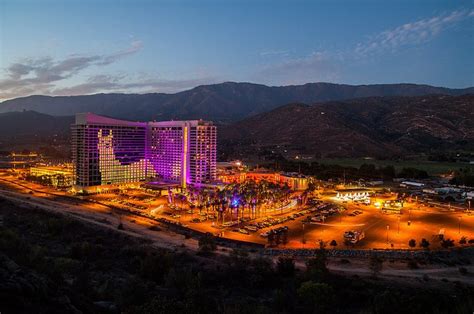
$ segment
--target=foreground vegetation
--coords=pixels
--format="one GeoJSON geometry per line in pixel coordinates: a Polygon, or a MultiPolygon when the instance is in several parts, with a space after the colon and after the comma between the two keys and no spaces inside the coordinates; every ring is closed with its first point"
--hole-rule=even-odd
{"type": "MultiPolygon", "coordinates": [[[[21,208],[0,199],[0,311],[6,313],[22,312],[49,313],[68,313],[72,312],[101,313],[293,313],[471,313],[474,308],[473,289],[460,284],[442,283],[434,289],[389,282],[378,279],[344,278],[330,273],[327,268],[324,250],[320,250],[316,258],[309,259],[304,270],[297,270],[293,258],[281,258],[276,262],[263,258],[250,258],[246,251],[234,250],[228,255],[218,254],[211,238],[207,237],[200,240],[200,251],[196,254],[187,253],[183,248],[172,250],[158,249],[143,240],[131,238],[118,231],[104,229],[38,210],[21,208]]],[[[376,276],[380,265],[380,261],[373,261],[371,268],[376,276]]]]}

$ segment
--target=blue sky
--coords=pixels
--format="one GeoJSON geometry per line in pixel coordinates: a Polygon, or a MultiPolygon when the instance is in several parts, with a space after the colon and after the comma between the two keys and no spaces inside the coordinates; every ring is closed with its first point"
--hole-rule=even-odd
{"type": "Polygon", "coordinates": [[[393,83],[406,82],[459,88],[474,86],[474,5],[472,1],[403,0],[395,1],[357,1],[353,0],[313,1],[119,1],[106,0],[97,1],[0,0],[0,100],[35,94],[60,95],[73,95],[106,92],[175,92],[199,85],[227,81],[245,81],[270,85],[303,84],[307,82],[328,82],[352,84],[393,83]]]}

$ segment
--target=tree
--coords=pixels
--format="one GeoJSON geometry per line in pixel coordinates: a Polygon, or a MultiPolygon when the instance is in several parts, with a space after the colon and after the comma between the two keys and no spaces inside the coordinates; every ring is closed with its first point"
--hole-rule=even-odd
{"type": "Polygon", "coordinates": [[[277,247],[280,243],[281,241],[281,232],[277,232],[275,236],[275,243],[277,247]]]}
{"type": "Polygon", "coordinates": [[[291,257],[279,257],[277,263],[277,271],[280,275],[285,276],[291,276],[294,274],[295,270],[295,263],[293,258],[291,257]]]}
{"type": "Polygon", "coordinates": [[[463,245],[467,244],[467,238],[463,236],[464,237],[461,237],[460,241],[459,239],[459,244],[463,245]]]}
{"type": "Polygon", "coordinates": [[[313,313],[321,313],[328,312],[329,308],[333,301],[334,297],[334,291],[332,287],[325,283],[318,283],[311,281],[306,281],[301,284],[297,291],[298,297],[302,303],[309,307],[309,306],[313,307],[313,313]]]}
{"type": "Polygon", "coordinates": [[[327,267],[327,258],[325,254],[319,254],[314,258],[308,259],[306,262],[306,274],[309,279],[317,281],[323,281],[326,277],[329,272],[328,268],[327,267]]]}
{"type": "Polygon", "coordinates": [[[383,260],[380,258],[374,255],[370,257],[369,264],[369,269],[371,270],[373,277],[377,277],[378,275],[381,271],[383,267],[383,260]]]}
{"type": "Polygon", "coordinates": [[[393,178],[397,175],[396,174],[394,166],[390,165],[383,167],[378,171],[380,171],[384,178],[393,178]]]}
{"type": "Polygon", "coordinates": [[[420,247],[425,248],[423,249],[428,249],[430,245],[429,241],[428,241],[424,238],[423,237],[420,243],[420,247]]]}
{"type": "Polygon", "coordinates": [[[286,245],[288,242],[288,230],[286,229],[282,231],[282,240],[281,240],[284,245],[286,245]]]}
{"type": "Polygon", "coordinates": [[[337,244],[336,240],[332,240],[330,243],[330,247],[331,245],[335,250],[335,248],[337,245],[337,244]]]}
{"type": "Polygon", "coordinates": [[[271,231],[273,230],[269,231],[267,239],[268,243],[269,246],[273,246],[275,241],[275,235],[273,231],[271,231]]]}
{"type": "Polygon", "coordinates": [[[450,239],[445,239],[441,241],[441,246],[444,248],[449,248],[454,246],[454,240],[450,239]]]}
{"type": "Polygon", "coordinates": [[[200,252],[203,253],[211,253],[211,252],[216,250],[217,247],[215,241],[214,236],[210,233],[206,233],[205,235],[200,238],[198,243],[200,252]]]}
{"type": "Polygon", "coordinates": [[[305,191],[309,192],[313,192],[316,188],[316,186],[313,180],[311,180],[308,184],[307,190],[305,191]]]}
{"type": "Polygon", "coordinates": [[[408,245],[412,248],[416,247],[416,241],[415,239],[411,239],[410,241],[409,239],[408,245]]]}

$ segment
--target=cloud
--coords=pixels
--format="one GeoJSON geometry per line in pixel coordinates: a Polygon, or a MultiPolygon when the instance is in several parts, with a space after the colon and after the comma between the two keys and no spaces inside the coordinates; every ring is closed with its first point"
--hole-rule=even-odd
{"type": "Polygon", "coordinates": [[[77,95],[90,94],[100,92],[162,92],[169,93],[192,88],[198,85],[209,84],[218,82],[217,78],[213,77],[206,77],[190,79],[176,80],[151,79],[133,80],[124,75],[117,76],[107,75],[97,75],[91,77],[84,83],[69,87],[55,88],[51,90],[49,94],[54,95],[77,95]]]}
{"type": "Polygon", "coordinates": [[[350,71],[346,70],[351,68],[357,60],[364,59],[370,61],[372,56],[384,53],[392,53],[404,47],[422,44],[430,41],[443,31],[462,21],[474,16],[474,10],[457,10],[451,12],[401,25],[397,27],[382,32],[364,42],[340,51],[329,51],[315,52],[306,56],[295,58],[291,57],[283,50],[269,51],[260,53],[261,56],[275,56],[280,55],[284,56],[283,60],[266,64],[256,71],[255,78],[258,81],[276,85],[289,84],[299,84],[318,81],[335,82],[341,81],[350,71]]]}
{"type": "Polygon", "coordinates": [[[132,42],[130,47],[129,48],[110,55],[108,56],[103,57],[102,61],[97,64],[101,65],[107,65],[117,61],[118,60],[124,57],[134,54],[139,51],[143,48],[143,43],[137,40],[132,42]]]}
{"type": "Polygon", "coordinates": [[[287,56],[289,55],[289,51],[285,50],[267,50],[269,51],[264,51],[259,53],[260,56],[263,57],[281,56],[287,56]]]}
{"type": "Polygon", "coordinates": [[[188,73],[192,78],[177,80],[167,80],[149,76],[143,73],[136,77],[124,74],[118,75],[101,74],[91,76],[81,83],[67,86],[67,79],[72,78],[82,71],[93,66],[98,67],[106,66],[138,52],[144,47],[141,41],[133,41],[128,48],[106,55],[92,55],[88,56],[78,55],[71,55],[67,58],[62,60],[55,60],[50,57],[31,59],[25,59],[20,62],[14,63],[5,69],[6,77],[0,80],[0,100],[8,99],[36,94],[51,95],[79,95],[103,92],[174,92],[195,87],[199,85],[219,82],[217,78],[209,75],[204,70],[197,73],[188,73]]]}
{"type": "Polygon", "coordinates": [[[141,41],[133,41],[129,47],[125,49],[111,54],[103,55],[94,55],[90,56],[72,55],[65,59],[57,61],[50,57],[36,58],[37,59],[29,58],[25,59],[21,62],[14,63],[5,69],[5,74],[6,78],[0,80],[0,99],[5,99],[28,95],[32,93],[49,93],[49,90],[57,83],[61,81],[72,77],[87,68],[94,66],[105,66],[114,63],[121,59],[136,53],[142,49],[143,45],[141,41]]]}
{"type": "Polygon", "coordinates": [[[357,44],[354,50],[355,54],[360,57],[369,56],[385,52],[394,52],[403,47],[414,45],[422,44],[430,41],[444,30],[461,21],[474,16],[474,11],[464,10],[458,10],[452,12],[443,14],[429,18],[422,19],[414,22],[404,24],[395,28],[384,31],[365,42],[357,44]]]}

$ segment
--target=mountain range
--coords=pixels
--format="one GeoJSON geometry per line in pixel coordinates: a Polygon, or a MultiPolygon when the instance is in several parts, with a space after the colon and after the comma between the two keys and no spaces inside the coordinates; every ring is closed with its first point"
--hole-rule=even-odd
{"type": "Polygon", "coordinates": [[[3,145],[15,144],[20,138],[24,141],[54,136],[67,141],[71,124],[74,120],[73,114],[80,112],[90,112],[130,120],[205,119],[214,120],[219,127],[219,151],[224,152],[237,152],[243,156],[272,151],[290,156],[302,155],[326,157],[346,157],[367,156],[388,157],[433,151],[460,150],[474,151],[474,88],[462,89],[439,88],[426,85],[402,84],[354,86],[323,83],[314,83],[297,86],[271,87],[254,84],[229,82],[215,85],[199,86],[191,90],[173,94],[104,94],[65,97],[33,96],[9,100],[0,104],[0,138],[7,139],[3,145]]]}
{"type": "Polygon", "coordinates": [[[69,116],[79,112],[92,112],[118,118],[134,120],[203,119],[212,120],[218,123],[231,123],[254,115],[272,110],[280,106],[290,103],[304,103],[309,104],[319,102],[345,100],[357,98],[380,96],[416,96],[432,94],[455,95],[474,94],[474,87],[463,89],[451,89],[426,85],[406,84],[351,85],[324,83],[310,83],[302,85],[298,85],[275,87],[249,83],[226,82],[219,84],[198,86],[192,89],[172,94],[155,93],[147,94],[101,94],[77,96],[40,96],[36,95],[8,100],[0,103],[0,113],[28,110],[55,116],[69,116]]]}
{"type": "Polygon", "coordinates": [[[68,136],[69,132],[70,126],[74,121],[74,116],[53,116],[32,111],[23,111],[21,112],[14,112],[0,113],[0,138],[11,137],[37,136],[42,137],[48,137],[56,135],[68,136]]]}
{"type": "Polygon", "coordinates": [[[345,101],[336,101],[320,103],[310,105],[297,103],[283,106],[271,111],[253,116],[228,126],[221,127],[219,131],[219,139],[223,147],[246,155],[269,150],[287,153],[289,156],[306,155],[321,157],[356,157],[369,156],[386,157],[401,156],[412,153],[427,153],[431,151],[464,150],[474,151],[474,95],[452,96],[430,95],[413,97],[377,97],[363,98],[345,101]]]}

